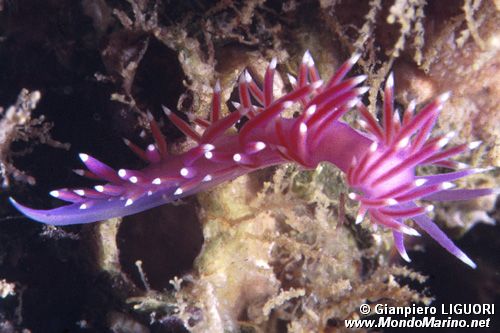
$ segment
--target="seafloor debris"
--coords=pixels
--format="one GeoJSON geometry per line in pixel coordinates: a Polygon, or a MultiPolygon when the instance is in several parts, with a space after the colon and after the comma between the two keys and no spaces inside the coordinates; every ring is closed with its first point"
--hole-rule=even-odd
{"type": "Polygon", "coordinates": [[[36,107],[41,97],[40,91],[30,92],[24,88],[20,93],[15,104],[6,109],[0,108],[0,179],[3,187],[9,187],[11,179],[21,182],[25,182],[31,185],[35,184],[35,179],[31,176],[20,170],[15,167],[12,160],[13,155],[28,154],[30,150],[17,152],[12,149],[12,144],[17,141],[23,141],[32,144],[40,143],[49,145],[53,147],[60,148],[69,149],[69,144],[64,144],[56,140],[52,139],[49,133],[53,125],[47,122],[44,116],[33,117],[32,112],[36,107]]]}

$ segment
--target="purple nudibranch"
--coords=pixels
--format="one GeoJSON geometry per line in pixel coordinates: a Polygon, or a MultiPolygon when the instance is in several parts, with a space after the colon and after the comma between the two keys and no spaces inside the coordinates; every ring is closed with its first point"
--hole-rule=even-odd
{"type": "Polygon", "coordinates": [[[78,173],[105,182],[90,189],[62,189],[51,191],[51,195],[71,204],[48,210],[37,210],[22,205],[11,198],[12,204],[25,215],[39,222],[54,225],[67,225],[93,222],[132,214],[164,204],[209,188],[255,170],[278,164],[293,162],[307,168],[314,168],[321,162],[330,162],[345,173],[347,183],[353,191],[348,197],[361,203],[355,223],[361,223],[366,215],[374,223],[392,229],[396,250],[406,261],[410,261],[404,245],[404,235],[419,236],[419,232],[404,221],[412,220],[447,250],[468,265],[474,268],[476,264],[450,240],[427,215],[434,207],[418,205],[416,200],[465,200],[494,193],[492,189],[452,190],[454,180],[485,170],[466,168],[449,158],[469,149],[477,148],[479,141],[445,149],[451,135],[431,137],[431,131],[445,102],[449,97],[449,93],[441,94],[415,114],[415,103],[410,103],[401,118],[393,106],[393,75],[388,76],[384,90],[383,119],[379,124],[361,101],[361,97],[369,88],[360,85],[367,77],[363,75],[346,78],[347,74],[359,58],[359,54],[351,56],[327,82],[322,81],[310,54],[306,51],[296,78],[289,76],[293,89],[277,99],[272,92],[277,61],[273,59],[267,69],[261,87],[245,70],[238,83],[239,103],[234,103],[237,110],[225,117],[221,117],[221,90],[218,81],[214,88],[210,119],[194,118],[195,123],[205,131],[201,134],[165,107],[166,116],[185,134],[199,144],[181,155],[169,155],[165,140],[154,119],[150,116],[150,124],[155,143],[143,150],[126,139],[124,144],[149,164],[142,170],[115,170],[87,154],[79,154],[87,169],[78,173]],[[416,176],[416,168],[421,165],[436,165],[458,170],[453,172],[426,176],[416,176]],[[354,106],[360,112],[363,131],[357,130],[339,119],[354,106]],[[302,111],[295,119],[282,117],[282,111],[298,105],[302,111]],[[245,115],[249,119],[238,133],[229,130],[245,115]]]}

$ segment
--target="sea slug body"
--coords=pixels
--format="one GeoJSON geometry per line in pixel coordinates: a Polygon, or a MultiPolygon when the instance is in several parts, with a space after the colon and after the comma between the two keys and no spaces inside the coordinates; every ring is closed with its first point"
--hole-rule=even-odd
{"type": "Polygon", "coordinates": [[[328,81],[322,81],[310,54],[306,51],[296,78],[289,76],[293,89],[277,99],[273,94],[273,85],[277,62],[273,59],[267,69],[261,87],[246,70],[241,76],[238,85],[239,103],[234,103],[237,110],[225,117],[221,117],[221,89],[219,83],[215,84],[210,119],[194,119],[195,123],[204,129],[202,135],[165,107],[166,116],[186,135],[197,142],[197,146],[180,155],[169,155],[165,140],[154,118],[150,117],[150,126],[155,142],[143,150],[125,138],[124,143],[142,159],[150,164],[142,170],[115,170],[87,154],[79,154],[87,169],[77,173],[104,182],[91,189],[56,189],[49,194],[71,204],[48,210],[37,210],[22,205],[11,198],[13,205],[25,215],[35,220],[52,225],[63,225],[94,222],[113,217],[133,214],[190,195],[252,171],[274,165],[292,162],[312,169],[322,162],[330,162],[345,173],[347,183],[353,190],[348,197],[361,203],[355,223],[361,223],[366,215],[371,222],[392,229],[396,249],[405,260],[410,261],[404,246],[404,235],[418,236],[419,232],[404,222],[411,219],[448,251],[470,266],[476,266],[434,223],[427,215],[433,206],[419,206],[416,200],[465,200],[493,193],[492,189],[453,190],[453,181],[484,170],[463,168],[449,158],[479,145],[478,141],[445,149],[451,135],[432,138],[430,133],[449,94],[440,95],[415,114],[415,103],[411,103],[400,118],[393,106],[393,76],[388,77],[384,91],[383,116],[381,124],[370,114],[360,100],[368,88],[360,85],[367,77],[362,75],[346,79],[346,75],[359,58],[358,53],[344,63],[328,81]],[[354,106],[361,114],[364,131],[359,131],[339,119],[354,106]],[[426,176],[416,176],[416,168],[421,165],[437,165],[458,170],[453,172],[426,176]],[[295,118],[282,117],[283,110],[298,106],[302,112],[295,118]],[[229,131],[243,116],[249,118],[239,132],[229,131]]]}

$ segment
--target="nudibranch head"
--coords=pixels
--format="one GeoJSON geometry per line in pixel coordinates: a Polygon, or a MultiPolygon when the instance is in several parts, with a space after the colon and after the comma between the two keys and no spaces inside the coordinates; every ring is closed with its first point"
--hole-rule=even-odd
{"type": "Polygon", "coordinates": [[[401,118],[393,106],[393,78],[392,73],[387,80],[384,92],[383,117],[381,124],[371,115],[363,104],[359,102],[358,107],[363,118],[361,123],[372,141],[371,145],[360,158],[354,157],[347,172],[347,182],[354,191],[348,195],[350,199],[359,201],[360,207],[355,223],[361,223],[367,214],[373,223],[392,229],[396,248],[405,261],[410,261],[403,242],[403,235],[421,236],[417,230],[405,224],[405,220],[411,219],[447,250],[471,267],[476,267],[473,261],[458,248],[434,223],[427,215],[433,209],[433,205],[419,206],[416,200],[465,200],[492,193],[492,189],[458,190],[450,190],[455,186],[451,181],[485,170],[479,169],[464,169],[462,164],[449,160],[449,158],[466,150],[478,147],[480,142],[464,144],[450,148],[445,148],[454,133],[431,138],[430,133],[444,104],[450,97],[449,92],[439,96],[415,114],[415,103],[411,102],[401,118]],[[463,168],[454,172],[425,176],[416,176],[416,167],[422,165],[435,165],[449,168],[463,168]]]}

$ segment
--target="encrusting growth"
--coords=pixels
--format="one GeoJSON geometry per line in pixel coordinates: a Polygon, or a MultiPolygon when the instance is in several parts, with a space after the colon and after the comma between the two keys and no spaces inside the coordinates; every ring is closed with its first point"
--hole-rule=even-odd
{"type": "Polygon", "coordinates": [[[415,103],[410,103],[401,119],[393,104],[393,76],[388,77],[384,93],[382,125],[372,116],[359,99],[369,88],[360,85],[367,77],[362,75],[346,79],[346,75],[359,58],[359,53],[353,56],[326,82],[322,81],[310,54],[306,51],[299,69],[297,78],[288,75],[294,89],[277,99],[273,94],[273,85],[277,62],[273,59],[266,70],[261,88],[246,70],[241,76],[238,85],[239,103],[233,103],[237,110],[225,117],[221,117],[221,89],[218,81],[214,87],[212,109],[209,119],[195,118],[191,120],[205,130],[199,133],[168,109],[164,108],[166,116],[187,136],[197,142],[197,146],[180,155],[169,155],[165,140],[152,116],[148,117],[155,142],[143,150],[125,138],[124,143],[140,158],[150,164],[142,170],[115,170],[87,154],[79,154],[88,170],[77,170],[77,174],[105,182],[90,189],[62,189],[51,191],[51,195],[71,204],[50,210],[38,210],[26,207],[11,199],[14,206],[30,218],[47,224],[62,225],[93,222],[113,217],[133,214],[190,195],[246,173],[272,165],[293,162],[307,168],[314,168],[321,162],[331,162],[346,174],[347,183],[353,190],[348,197],[361,203],[355,223],[361,223],[367,214],[371,222],[392,229],[397,250],[405,260],[410,261],[404,246],[403,235],[418,236],[420,232],[404,223],[409,218],[446,249],[471,267],[476,266],[433,222],[426,214],[432,210],[433,206],[419,206],[416,200],[465,200],[493,193],[492,189],[452,190],[452,181],[485,170],[467,169],[448,158],[478,146],[478,141],[445,149],[451,135],[432,138],[430,133],[449,94],[442,94],[415,114],[415,103]],[[363,119],[361,123],[366,131],[360,132],[339,119],[353,107],[357,107],[363,119]],[[418,177],[415,169],[420,165],[435,165],[460,169],[454,172],[418,177]],[[302,111],[296,118],[284,118],[281,113],[297,104],[302,111]],[[237,134],[229,131],[243,116],[249,119],[237,134]]]}

